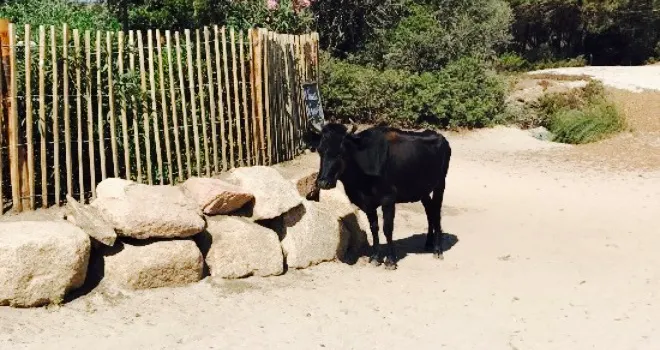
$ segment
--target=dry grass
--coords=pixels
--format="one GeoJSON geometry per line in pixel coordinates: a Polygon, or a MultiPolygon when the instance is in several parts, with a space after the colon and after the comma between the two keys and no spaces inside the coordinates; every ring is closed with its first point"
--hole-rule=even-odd
{"type": "Polygon", "coordinates": [[[549,86],[550,86],[550,82],[547,80],[543,79],[543,80],[537,82],[538,85],[542,87],[543,91],[546,91],[549,86]]]}
{"type": "Polygon", "coordinates": [[[631,131],[612,138],[591,144],[581,145],[570,150],[565,155],[559,157],[569,161],[575,161],[591,163],[598,166],[622,170],[660,170],[660,112],[660,92],[650,92],[636,93],[618,89],[606,88],[609,99],[616,104],[626,119],[631,131]]]}
{"type": "Polygon", "coordinates": [[[592,77],[585,75],[571,75],[561,74],[541,73],[536,74],[525,74],[525,78],[538,80],[542,80],[567,81],[578,81],[582,80],[584,81],[588,81],[592,80],[592,77]]]}
{"type": "MultiPolygon", "coordinates": [[[[606,97],[617,106],[619,111],[626,118],[627,128],[623,133],[601,141],[582,145],[559,151],[552,151],[545,153],[555,161],[587,164],[591,167],[604,168],[615,170],[651,171],[660,170],[660,91],[648,91],[640,93],[606,87],[606,97]]],[[[512,87],[511,100],[529,100],[537,98],[544,93],[569,90],[560,82],[587,81],[593,80],[587,75],[559,75],[542,73],[544,74],[527,74],[517,77],[512,87]]]]}
{"type": "Polygon", "coordinates": [[[649,91],[640,93],[636,93],[618,89],[608,88],[607,91],[608,98],[616,104],[627,119],[629,125],[633,131],[640,132],[660,132],[660,92],[654,91],[649,91]]]}
{"type": "Polygon", "coordinates": [[[635,171],[656,171],[660,170],[660,133],[656,134],[636,135],[630,133],[626,133],[596,143],[581,145],[565,151],[548,154],[555,161],[587,164],[591,168],[610,170],[635,171]]]}
{"type": "Polygon", "coordinates": [[[560,74],[540,73],[536,74],[522,73],[517,73],[513,74],[503,74],[508,84],[509,91],[514,91],[535,85],[541,86],[545,88],[559,85],[555,82],[561,82],[588,81],[592,80],[592,77],[585,75],[572,75],[560,74]]]}

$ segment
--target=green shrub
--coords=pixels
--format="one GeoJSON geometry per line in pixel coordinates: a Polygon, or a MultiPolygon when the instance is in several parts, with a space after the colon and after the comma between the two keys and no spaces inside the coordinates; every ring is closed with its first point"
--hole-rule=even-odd
{"type": "Polygon", "coordinates": [[[505,86],[502,81],[488,70],[483,62],[477,59],[467,58],[451,63],[445,68],[437,72],[413,73],[403,70],[387,69],[383,70],[362,66],[331,58],[324,54],[321,61],[322,91],[326,116],[344,120],[350,118],[364,122],[384,121],[394,125],[407,126],[426,124],[452,128],[463,127],[473,128],[490,125],[503,110],[505,86]]]}
{"type": "Polygon", "coordinates": [[[537,109],[543,121],[542,125],[546,127],[552,117],[559,112],[567,110],[578,110],[586,108],[590,105],[605,100],[605,90],[603,84],[596,80],[591,80],[584,87],[563,92],[552,93],[543,95],[538,102],[537,109]]]}
{"type": "Polygon", "coordinates": [[[499,72],[520,72],[567,67],[582,67],[587,65],[587,61],[582,55],[575,58],[560,60],[544,60],[532,63],[531,63],[519,54],[512,52],[508,52],[499,56],[494,62],[495,69],[499,72]]]}
{"type": "Polygon", "coordinates": [[[120,18],[126,15],[126,22],[131,29],[161,29],[180,30],[197,28],[207,25],[225,25],[238,29],[248,29],[254,26],[266,28],[283,33],[296,33],[309,31],[313,23],[311,12],[307,9],[298,12],[294,11],[291,0],[280,0],[278,8],[271,10],[267,9],[267,1],[251,0],[243,1],[221,0],[197,0],[193,1],[183,0],[153,0],[149,1],[140,1],[134,4],[124,5],[119,1],[113,8],[120,18]],[[123,8],[128,6],[128,12],[123,8]]]}
{"type": "Polygon", "coordinates": [[[586,59],[581,54],[578,57],[560,60],[554,59],[556,60],[545,60],[536,62],[531,65],[530,70],[539,70],[556,68],[571,67],[583,67],[587,65],[586,59]]]}
{"type": "Polygon", "coordinates": [[[45,25],[45,26],[54,25],[59,26],[65,23],[72,29],[89,30],[95,29],[99,30],[106,29],[110,29],[115,30],[119,28],[119,23],[103,6],[87,4],[72,0],[16,0],[9,1],[0,6],[0,17],[8,19],[20,27],[25,24],[30,24],[34,26],[45,25]]]}
{"type": "Polygon", "coordinates": [[[508,52],[501,55],[496,59],[494,63],[495,69],[499,72],[521,72],[529,70],[529,62],[519,55],[512,52],[508,52]]]}
{"type": "Polygon", "coordinates": [[[580,144],[598,141],[625,128],[625,124],[614,105],[604,100],[599,100],[592,102],[582,109],[564,109],[555,114],[551,119],[549,125],[549,129],[554,135],[553,140],[557,142],[576,144],[580,144]]]}
{"type": "Polygon", "coordinates": [[[473,1],[449,0],[443,1],[427,0],[425,1],[410,1],[406,3],[407,14],[400,19],[398,23],[391,28],[387,28],[377,31],[373,39],[369,41],[364,52],[360,54],[364,62],[382,64],[383,68],[403,69],[415,72],[436,71],[463,57],[494,57],[498,49],[508,44],[510,37],[509,26],[512,19],[511,10],[507,3],[501,0],[479,0],[473,1]]]}
{"type": "Polygon", "coordinates": [[[625,120],[619,113],[615,105],[606,100],[604,86],[600,82],[592,80],[585,87],[571,90],[567,92],[548,94],[539,99],[537,110],[540,120],[540,124],[545,127],[555,135],[553,140],[557,142],[576,144],[588,143],[600,140],[625,128],[625,120]]]}

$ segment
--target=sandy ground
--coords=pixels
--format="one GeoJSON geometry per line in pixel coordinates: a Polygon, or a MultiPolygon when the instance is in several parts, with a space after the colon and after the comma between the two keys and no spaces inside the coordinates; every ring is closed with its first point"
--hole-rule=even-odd
{"type": "Polygon", "coordinates": [[[606,85],[614,88],[638,92],[646,90],[660,90],[660,65],[648,65],[644,66],[635,66],[631,67],[625,66],[604,66],[582,67],[559,68],[542,70],[531,72],[531,74],[549,74],[572,75],[586,75],[602,81],[606,85]]]}
{"type": "MultiPolygon", "coordinates": [[[[609,98],[617,104],[621,113],[625,116],[628,126],[627,130],[611,138],[595,143],[572,148],[560,153],[547,153],[535,155],[537,159],[545,156],[554,162],[589,163],[589,167],[620,171],[633,171],[640,169],[651,171],[660,170],[660,64],[634,67],[583,67],[552,69],[530,72],[530,77],[556,77],[563,85],[581,82],[569,80],[590,77],[602,81],[605,86],[609,98]]],[[[524,81],[520,85],[521,89],[538,89],[537,79],[529,79],[529,83],[524,81]]],[[[513,96],[522,91],[514,91],[513,96]]]]}
{"type": "MultiPolygon", "coordinates": [[[[541,142],[516,129],[502,127],[461,135],[449,134],[454,152],[448,178],[443,225],[449,236],[444,262],[420,251],[427,225],[421,204],[399,205],[394,229],[401,260],[395,272],[361,263],[351,266],[331,262],[274,278],[251,278],[235,281],[207,280],[189,287],[129,293],[100,288],[61,307],[26,309],[0,308],[0,349],[315,349],[371,349],[413,347],[424,349],[658,349],[660,345],[660,258],[657,214],[660,210],[660,173],[643,170],[619,172],[595,171],[587,164],[560,162],[536,154],[563,154],[572,148],[541,142]]],[[[297,163],[316,164],[315,155],[308,155],[297,163]]]]}
{"type": "MultiPolygon", "coordinates": [[[[398,271],[389,271],[360,262],[353,266],[332,262],[273,278],[248,278],[232,282],[208,278],[198,284],[182,288],[132,292],[116,291],[103,286],[60,307],[21,310],[0,307],[0,349],[315,349],[368,349],[414,347],[424,349],[660,349],[660,266],[658,216],[660,209],[660,93],[652,91],[637,92],[639,88],[660,90],[660,66],[642,67],[593,67],[559,70],[559,74],[590,75],[603,80],[631,123],[631,130],[609,140],[577,147],[542,142],[517,129],[501,127],[464,134],[448,134],[454,153],[450,167],[442,227],[449,233],[444,261],[437,261],[421,251],[427,224],[420,204],[398,205],[394,232],[400,259],[398,271]]],[[[293,166],[317,166],[316,154],[294,161],[293,166]]],[[[57,209],[31,215],[30,220],[57,216],[57,209]]],[[[19,219],[6,215],[3,220],[19,219]]]]}

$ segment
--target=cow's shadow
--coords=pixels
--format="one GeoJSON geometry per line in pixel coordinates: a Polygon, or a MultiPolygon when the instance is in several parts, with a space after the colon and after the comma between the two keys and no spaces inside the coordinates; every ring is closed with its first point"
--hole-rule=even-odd
{"type": "MultiPolygon", "coordinates": [[[[402,239],[394,240],[397,258],[399,261],[405,258],[410,254],[431,254],[432,252],[425,249],[426,238],[427,234],[425,233],[419,233],[402,239]]],[[[443,238],[442,247],[443,245],[443,252],[446,252],[452,249],[459,241],[458,237],[451,233],[445,232],[443,238]]],[[[386,245],[384,242],[380,242],[382,251],[386,251],[386,245]]]]}

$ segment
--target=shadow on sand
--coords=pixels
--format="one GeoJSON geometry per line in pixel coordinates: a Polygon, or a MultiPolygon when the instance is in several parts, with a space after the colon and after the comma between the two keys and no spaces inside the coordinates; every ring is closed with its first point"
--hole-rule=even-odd
{"type": "MultiPolygon", "coordinates": [[[[414,234],[411,236],[394,241],[397,257],[399,261],[404,259],[410,254],[431,254],[432,252],[425,249],[426,238],[427,234],[425,233],[418,234],[414,234]]],[[[448,232],[444,233],[442,245],[444,253],[452,249],[459,241],[458,237],[455,235],[448,232]]],[[[381,251],[384,252],[387,246],[381,242],[381,251]]]]}

